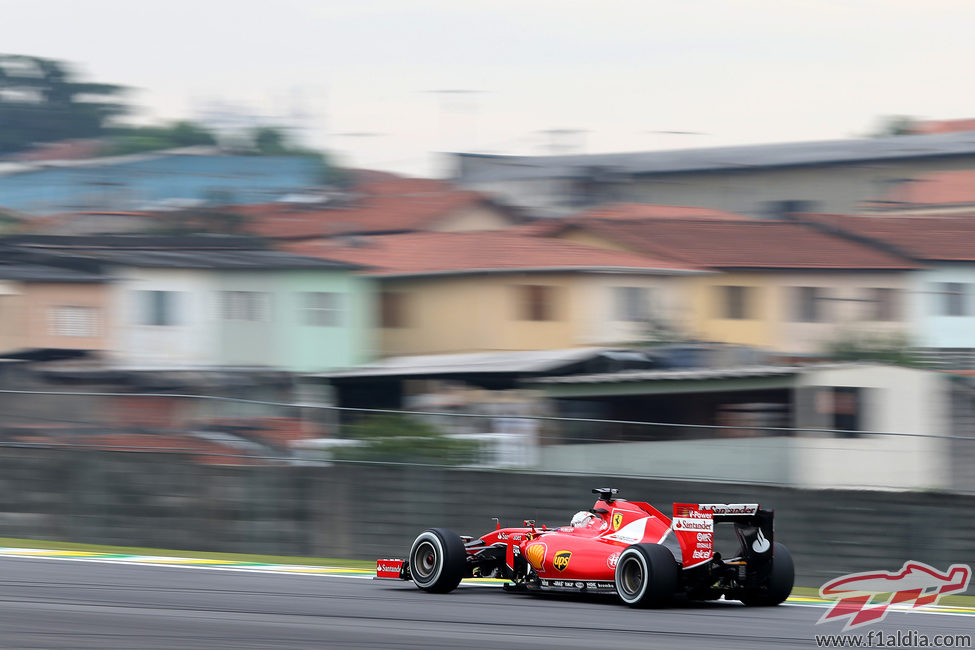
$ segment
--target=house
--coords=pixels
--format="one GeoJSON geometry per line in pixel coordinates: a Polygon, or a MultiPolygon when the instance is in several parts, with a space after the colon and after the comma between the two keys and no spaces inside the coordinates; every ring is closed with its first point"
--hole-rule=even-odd
{"type": "Polygon", "coordinates": [[[619,252],[515,232],[431,232],[373,236],[350,241],[331,238],[285,245],[285,250],[371,267],[362,273],[380,284],[379,315],[380,356],[514,350],[540,350],[611,344],[660,336],[684,318],[683,297],[674,280],[682,276],[706,273],[695,264],[654,255],[619,252]]]}
{"type": "Polygon", "coordinates": [[[801,366],[763,365],[639,370],[528,379],[526,387],[544,391],[558,416],[607,419],[596,427],[591,421],[556,421],[539,449],[539,468],[543,471],[667,477],[689,480],[775,484],[820,489],[844,488],[970,490],[975,486],[972,461],[975,456],[972,419],[953,415],[952,403],[966,403],[971,414],[971,389],[959,396],[955,378],[939,372],[877,364],[813,364],[801,366]]]}
{"type": "Polygon", "coordinates": [[[447,182],[431,179],[409,178],[388,174],[359,172],[353,176],[357,183],[349,190],[296,200],[233,207],[235,211],[247,218],[244,229],[252,234],[278,241],[299,241],[331,236],[361,236],[423,231],[469,231],[502,229],[521,222],[520,215],[482,193],[459,188],[447,182]]]}
{"type": "Polygon", "coordinates": [[[797,216],[799,220],[832,236],[844,237],[851,242],[868,244],[911,260],[920,267],[917,271],[908,275],[903,304],[915,344],[924,355],[935,361],[957,368],[975,368],[975,220],[967,217],[892,217],[806,214],[797,216]]]}
{"type": "Polygon", "coordinates": [[[0,353],[48,348],[54,349],[104,350],[110,347],[111,334],[110,327],[113,317],[110,295],[111,276],[103,272],[98,266],[81,262],[62,262],[57,265],[45,264],[35,259],[14,260],[0,253],[0,353]]]}
{"type": "Polygon", "coordinates": [[[904,307],[911,274],[922,265],[900,254],[824,232],[804,224],[746,219],[682,218],[606,218],[605,209],[592,216],[586,213],[574,218],[554,223],[547,234],[582,244],[670,259],[721,273],[688,276],[682,280],[688,305],[686,334],[689,338],[762,347],[786,354],[821,354],[836,340],[859,334],[908,335],[911,322],[904,307]]]}
{"type": "Polygon", "coordinates": [[[823,212],[852,213],[864,202],[881,198],[889,188],[909,179],[944,170],[975,169],[975,131],[968,131],[829,141],[783,143],[660,151],[548,156],[512,156],[456,153],[454,180],[463,187],[488,193],[535,216],[566,216],[586,207],[615,202],[635,202],[672,205],[695,205],[757,217],[776,217],[783,203],[809,202],[823,212]]]}
{"type": "Polygon", "coordinates": [[[306,257],[262,248],[262,244],[248,238],[215,236],[185,237],[116,236],[92,237],[22,236],[7,238],[8,256],[46,255],[49,259],[82,261],[97,266],[108,279],[104,348],[117,365],[142,367],[267,366],[299,372],[307,372],[352,365],[373,356],[372,281],[355,273],[361,266],[342,261],[306,257]]]}
{"type": "Polygon", "coordinates": [[[246,204],[269,201],[322,184],[322,171],[316,158],[301,156],[272,156],[236,155],[211,147],[191,147],[150,153],[94,158],[53,160],[26,160],[0,162],[0,205],[28,214],[39,215],[90,210],[127,211],[169,206],[213,202],[246,204]]]}

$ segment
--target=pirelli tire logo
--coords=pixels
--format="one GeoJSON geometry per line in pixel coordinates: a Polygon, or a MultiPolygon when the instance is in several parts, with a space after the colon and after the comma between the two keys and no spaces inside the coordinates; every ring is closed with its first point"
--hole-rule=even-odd
{"type": "Polygon", "coordinates": [[[570,551],[559,551],[553,556],[552,564],[555,569],[561,572],[566,570],[569,565],[572,552],[570,551]]]}
{"type": "Polygon", "coordinates": [[[534,543],[527,546],[525,553],[526,558],[535,570],[541,570],[547,550],[545,543],[534,543]]]}

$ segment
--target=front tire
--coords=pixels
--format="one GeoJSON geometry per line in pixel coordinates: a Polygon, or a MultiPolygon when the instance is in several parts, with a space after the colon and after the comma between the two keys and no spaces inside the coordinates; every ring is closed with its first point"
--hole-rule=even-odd
{"type": "Polygon", "coordinates": [[[413,543],[409,557],[409,567],[412,580],[418,588],[433,593],[446,593],[455,589],[468,572],[466,551],[463,542],[457,534],[447,529],[433,528],[421,533],[413,543]]]}
{"type": "Polygon", "coordinates": [[[773,549],[772,566],[766,584],[756,590],[748,592],[742,595],[741,600],[746,606],[775,606],[785,601],[791,593],[794,583],[794,565],[791,554],[785,545],[775,542],[773,549]]]}
{"type": "Polygon", "coordinates": [[[668,549],[658,544],[642,543],[629,546],[621,553],[616,567],[614,580],[618,596],[626,604],[634,608],[658,607],[670,601],[677,589],[679,570],[673,555],[668,549]]]}

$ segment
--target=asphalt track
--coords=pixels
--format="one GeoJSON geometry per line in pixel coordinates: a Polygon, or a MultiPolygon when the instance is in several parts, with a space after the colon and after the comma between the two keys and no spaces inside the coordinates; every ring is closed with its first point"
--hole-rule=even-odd
{"type": "MultiPolygon", "coordinates": [[[[277,573],[176,566],[153,566],[55,559],[0,557],[0,647],[21,649],[58,648],[150,649],[173,648],[492,648],[497,650],[528,648],[723,648],[812,648],[816,634],[840,632],[840,624],[815,625],[824,608],[799,604],[750,609],[733,602],[678,606],[662,610],[633,611],[609,599],[508,594],[492,584],[466,584],[449,595],[432,595],[417,591],[410,583],[365,580],[363,576],[277,573]]],[[[869,629],[914,630],[928,634],[975,634],[975,616],[893,612],[885,620],[869,629]]]]}

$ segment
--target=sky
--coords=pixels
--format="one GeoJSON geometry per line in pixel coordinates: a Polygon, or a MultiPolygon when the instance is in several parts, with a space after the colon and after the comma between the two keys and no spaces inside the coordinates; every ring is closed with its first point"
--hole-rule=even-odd
{"type": "Polygon", "coordinates": [[[308,144],[329,150],[342,164],[437,177],[449,173],[448,151],[527,155],[561,152],[634,151],[860,137],[876,129],[884,115],[906,115],[928,119],[975,118],[974,38],[975,4],[969,0],[514,0],[273,0],[119,1],[99,0],[0,0],[2,51],[69,61],[85,80],[132,86],[139,121],[170,120],[234,113],[291,127],[308,144]]]}

